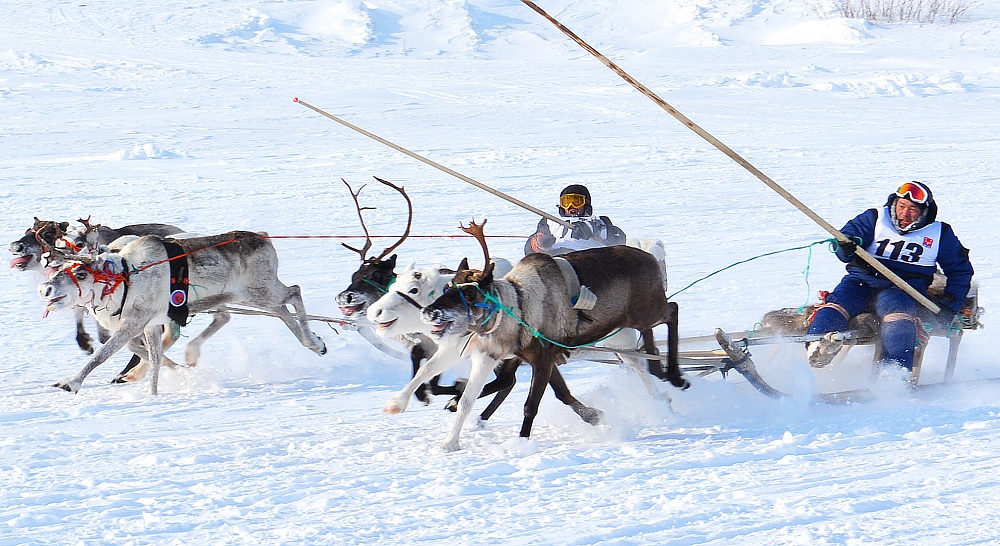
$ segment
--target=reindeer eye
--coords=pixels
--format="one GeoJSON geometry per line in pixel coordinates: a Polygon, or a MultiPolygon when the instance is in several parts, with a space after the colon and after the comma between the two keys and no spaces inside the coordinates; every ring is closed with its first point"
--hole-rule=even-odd
{"type": "Polygon", "coordinates": [[[84,269],[76,269],[78,270],[74,271],[74,275],[77,279],[82,280],[86,278],[88,274],[88,272],[84,269]]]}
{"type": "Polygon", "coordinates": [[[413,289],[412,287],[409,291],[410,294],[418,294],[419,292],[419,288],[415,287],[413,289]]]}

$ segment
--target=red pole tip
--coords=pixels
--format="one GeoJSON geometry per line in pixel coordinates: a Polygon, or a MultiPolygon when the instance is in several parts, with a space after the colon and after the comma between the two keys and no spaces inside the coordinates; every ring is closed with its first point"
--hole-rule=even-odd
{"type": "Polygon", "coordinates": [[[299,101],[298,97],[294,97],[293,100],[293,102],[298,103],[299,101]]]}

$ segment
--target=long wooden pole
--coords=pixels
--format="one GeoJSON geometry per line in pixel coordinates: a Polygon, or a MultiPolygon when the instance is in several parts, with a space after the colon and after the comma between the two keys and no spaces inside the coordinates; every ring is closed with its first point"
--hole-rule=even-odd
{"type": "MultiPolygon", "coordinates": [[[[520,0],[525,4],[553,24],[561,31],[605,65],[679,121],[746,169],[797,208],[843,244],[851,240],[737,153],[692,121],[622,69],[530,0],[520,0]]],[[[862,248],[857,248],[857,254],[888,279],[934,313],[939,312],[941,308],[904,281],[881,263],[873,256],[862,248]]]]}
{"type": "Polygon", "coordinates": [[[556,222],[568,228],[572,228],[572,224],[566,220],[541,210],[460,173],[422,156],[350,123],[295,97],[294,101],[340,124],[364,135],[406,155],[462,180],[470,184],[541,216],[545,218],[556,222]]]}

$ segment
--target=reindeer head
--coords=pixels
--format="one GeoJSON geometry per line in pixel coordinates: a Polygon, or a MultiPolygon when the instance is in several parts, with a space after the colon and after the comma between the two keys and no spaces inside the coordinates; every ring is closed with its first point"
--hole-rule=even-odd
{"type": "Polygon", "coordinates": [[[39,260],[43,252],[55,247],[58,241],[64,237],[69,226],[69,222],[43,221],[35,217],[33,227],[27,230],[24,237],[16,241],[11,242],[9,248],[13,256],[9,267],[22,271],[32,269],[39,264],[39,260]]]}
{"type": "Polygon", "coordinates": [[[360,250],[344,243],[343,246],[359,254],[362,262],[360,267],[352,276],[352,281],[349,287],[337,296],[337,302],[345,316],[352,316],[366,311],[367,307],[386,293],[395,278],[396,254],[386,257],[409,236],[413,213],[412,204],[404,189],[375,176],[377,181],[396,190],[404,197],[408,206],[408,220],[404,233],[396,242],[385,249],[377,257],[371,258],[365,256],[372,245],[371,238],[363,219],[363,210],[369,210],[374,207],[361,207],[358,197],[364,185],[355,193],[348,183],[344,180],[354,200],[361,224],[366,237],[366,242],[360,250]]]}
{"type": "Polygon", "coordinates": [[[420,319],[420,311],[422,307],[431,303],[441,294],[456,272],[440,266],[433,266],[425,269],[410,269],[400,273],[387,293],[368,307],[367,317],[377,328],[379,335],[388,337],[420,332],[427,333],[428,327],[420,319]]]}
{"type": "Polygon", "coordinates": [[[41,284],[38,289],[39,295],[48,301],[46,307],[46,314],[51,311],[74,307],[99,307],[123,284],[128,280],[119,256],[112,254],[102,254],[97,256],[64,254],[55,249],[42,255],[51,272],[47,281],[41,284]]]}
{"type": "Polygon", "coordinates": [[[484,266],[482,270],[470,269],[467,258],[462,260],[453,279],[447,286],[440,297],[431,304],[424,307],[421,313],[421,320],[431,325],[431,334],[440,337],[451,334],[463,334],[467,332],[480,330],[496,310],[495,304],[487,301],[487,295],[492,293],[494,263],[491,262],[483,230],[486,220],[481,224],[476,224],[473,220],[468,228],[460,225],[461,230],[472,235],[479,241],[484,253],[484,266]]]}

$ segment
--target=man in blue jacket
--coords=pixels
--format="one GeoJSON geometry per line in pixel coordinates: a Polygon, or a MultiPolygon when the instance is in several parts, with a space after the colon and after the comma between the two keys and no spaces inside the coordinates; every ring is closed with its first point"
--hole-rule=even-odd
{"type": "MultiPolygon", "coordinates": [[[[892,363],[911,370],[917,339],[917,301],[855,255],[857,246],[861,246],[925,297],[938,265],[947,279],[943,297],[936,302],[941,308],[939,315],[941,322],[949,323],[962,306],[969,290],[974,271],[968,257],[969,251],[962,245],[949,224],[935,220],[938,209],[929,187],[921,182],[912,181],[902,184],[889,198],[881,209],[869,209],[848,222],[840,231],[854,242],[841,244],[837,252],[838,259],[847,263],[847,274],[814,315],[808,334],[823,334],[847,330],[850,319],[864,312],[874,312],[880,317],[883,364],[892,363]]],[[[821,367],[830,363],[842,343],[833,342],[832,336],[807,344],[810,366],[821,367]]]]}

